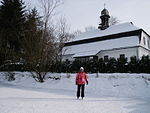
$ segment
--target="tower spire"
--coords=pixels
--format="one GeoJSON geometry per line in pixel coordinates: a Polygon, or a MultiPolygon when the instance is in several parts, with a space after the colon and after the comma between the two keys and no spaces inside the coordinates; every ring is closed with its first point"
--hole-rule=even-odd
{"type": "Polygon", "coordinates": [[[101,17],[100,15],[101,23],[102,24],[99,24],[98,28],[102,30],[104,30],[108,28],[109,26],[109,20],[110,16],[109,15],[109,11],[105,8],[106,4],[104,2],[104,8],[101,12],[101,17]]]}

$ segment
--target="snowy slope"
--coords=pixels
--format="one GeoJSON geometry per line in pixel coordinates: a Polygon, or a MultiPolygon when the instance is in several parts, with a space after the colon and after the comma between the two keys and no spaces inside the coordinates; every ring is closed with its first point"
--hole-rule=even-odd
{"type": "MultiPolygon", "coordinates": [[[[48,79],[43,84],[35,82],[33,78],[31,78],[29,73],[21,73],[17,72],[16,75],[16,80],[11,82],[5,81],[4,73],[0,73],[0,113],[149,113],[150,111],[150,74],[121,74],[117,73],[113,74],[99,74],[98,78],[96,78],[96,74],[88,74],[89,85],[86,88],[86,96],[84,100],[76,100],[75,96],[76,90],[75,81],[74,83],[75,78],[75,74],[71,74],[71,78],[66,78],[66,74],[61,74],[61,80],[52,80],[48,79]]],[[[60,74],[54,73],[47,76],[60,76],[60,74]]]]}

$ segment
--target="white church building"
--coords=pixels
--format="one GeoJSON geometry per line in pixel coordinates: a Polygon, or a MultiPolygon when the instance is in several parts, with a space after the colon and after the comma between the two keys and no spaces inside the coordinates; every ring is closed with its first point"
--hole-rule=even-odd
{"type": "Polygon", "coordinates": [[[70,41],[65,43],[65,47],[63,49],[64,51],[63,60],[69,60],[71,61],[77,58],[80,59],[88,59],[97,58],[95,59],[104,58],[108,58],[112,57],[116,58],[123,57],[127,57],[129,61],[130,59],[130,57],[135,56],[139,59],[144,55],[150,55],[150,35],[146,33],[143,29],[136,27],[132,22],[115,25],[109,26],[109,18],[110,18],[108,10],[104,8],[101,13],[101,17],[100,15],[101,21],[101,25],[100,23],[98,29],[86,32],[83,33],[77,36],[73,39],[70,41]]]}

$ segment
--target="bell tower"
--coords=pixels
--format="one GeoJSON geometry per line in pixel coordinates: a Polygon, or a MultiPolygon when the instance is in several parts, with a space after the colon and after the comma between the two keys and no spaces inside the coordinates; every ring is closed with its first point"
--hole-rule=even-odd
{"type": "Polygon", "coordinates": [[[102,30],[104,30],[108,28],[109,26],[109,20],[110,16],[109,15],[109,11],[105,8],[105,4],[104,3],[104,8],[101,12],[101,17],[100,15],[101,23],[102,24],[99,24],[98,28],[102,30]]]}

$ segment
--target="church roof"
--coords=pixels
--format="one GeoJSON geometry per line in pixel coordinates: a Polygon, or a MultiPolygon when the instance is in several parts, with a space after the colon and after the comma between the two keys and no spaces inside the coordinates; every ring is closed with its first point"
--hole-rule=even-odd
{"type": "Polygon", "coordinates": [[[92,50],[86,51],[87,50],[79,52],[73,53],[75,54],[71,57],[82,57],[85,56],[83,57],[90,56],[94,56],[101,50],[92,50]]]}
{"type": "Polygon", "coordinates": [[[125,37],[113,39],[100,41],[89,43],[82,44],[69,46],[67,46],[63,49],[66,49],[65,53],[66,55],[69,54],[74,54],[73,58],[74,57],[76,57],[91,56],[96,55],[99,51],[112,49],[115,48],[120,48],[129,47],[138,46],[139,44],[139,40],[138,36],[128,36],[130,37],[125,37]]]}
{"type": "Polygon", "coordinates": [[[138,30],[141,29],[137,27],[130,22],[121,24],[115,25],[113,25],[108,28],[104,30],[100,30],[98,29],[91,31],[85,32],[77,36],[72,40],[68,41],[70,42],[73,42],[83,40],[92,38],[105,36],[110,35],[121,33],[132,31],[138,30]]]}

